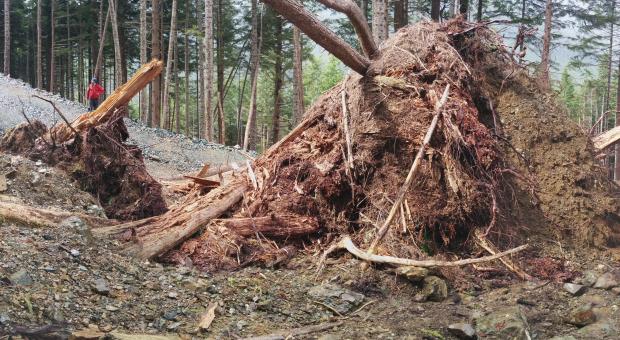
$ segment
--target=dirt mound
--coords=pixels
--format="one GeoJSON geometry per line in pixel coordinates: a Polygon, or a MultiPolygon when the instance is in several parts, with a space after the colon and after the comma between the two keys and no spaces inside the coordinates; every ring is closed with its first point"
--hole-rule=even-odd
{"type": "Polygon", "coordinates": [[[160,184],[151,177],[146,170],[140,149],[123,143],[129,136],[122,118],[122,111],[118,110],[116,117],[103,124],[85,130],[66,143],[57,145],[51,136],[46,136],[48,129],[41,123],[35,120],[32,124],[24,123],[6,132],[0,144],[0,150],[22,154],[34,160],[41,160],[50,165],[58,167],[68,172],[79,184],[82,189],[92,194],[104,209],[107,217],[122,220],[132,220],[144,218],[164,213],[167,209],[160,184]],[[28,148],[20,147],[27,144],[28,148]]]}
{"type": "Polygon", "coordinates": [[[565,115],[503,48],[499,36],[485,26],[472,24],[457,19],[442,25],[426,22],[402,29],[384,44],[365,77],[351,76],[321,97],[307,113],[304,130],[293,139],[255,161],[255,190],[250,191],[230,214],[238,218],[259,218],[267,216],[318,216],[320,228],[310,239],[296,235],[283,240],[269,237],[267,243],[259,233],[251,237],[223,237],[226,233],[212,224],[203,235],[167,255],[168,260],[190,259],[195,263],[222,263],[222,254],[237,265],[262,258],[259,253],[272,254],[285,245],[302,245],[317,238],[322,244],[349,233],[358,245],[367,248],[393,204],[395,195],[400,190],[432,120],[441,94],[450,85],[448,100],[441,110],[441,119],[403,203],[377,253],[412,258],[468,247],[473,231],[479,229],[487,237],[503,247],[520,242],[530,235],[556,235],[581,244],[612,245],[619,226],[618,203],[610,190],[612,186],[597,167],[588,138],[565,115]],[[226,241],[225,252],[195,251],[202,244],[213,244],[213,239],[226,241]],[[350,115],[351,165],[348,154],[343,116],[345,110],[350,115]]]}

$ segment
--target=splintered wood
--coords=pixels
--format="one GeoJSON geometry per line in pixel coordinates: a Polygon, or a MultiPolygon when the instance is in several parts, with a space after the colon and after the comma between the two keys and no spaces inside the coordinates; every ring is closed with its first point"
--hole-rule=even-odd
{"type": "Polygon", "coordinates": [[[106,122],[111,118],[116,110],[129,103],[129,101],[153,80],[160,75],[163,67],[163,62],[159,60],[155,59],[139,68],[130,80],[118,88],[111,94],[106,99],[96,110],[83,114],[74,121],[70,126],[64,125],[58,125],[49,130],[48,136],[55,136],[55,140],[59,143],[65,142],[73,137],[75,129],[79,132],[83,131],[90,127],[96,126],[106,122]]]}

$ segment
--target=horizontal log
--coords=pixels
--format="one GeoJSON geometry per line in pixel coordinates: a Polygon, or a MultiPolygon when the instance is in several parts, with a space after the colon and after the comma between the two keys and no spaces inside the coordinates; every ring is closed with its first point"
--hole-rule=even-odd
{"type": "Polygon", "coordinates": [[[266,237],[283,238],[291,238],[309,235],[319,231],[319,226],[318,219],[313,217],[294,215],[269,215],[271,216],[248,218],[233,218],[221,220],[226,228],[241,236],[247,237],[256,235],[257,232],[266,237]]]}
{"type": "Polygon", "coordinates": [[[111,220],[103,218],[99,218],[79,213],[57,210],[38,208],[13,202],[0,201],[0,221],[9,222],[28,225],[36,227],[55,227],[64,220],[73,216],[78,217],[91,227],[108,226],[118,223],[116,220],[111,220]]]}
{"type": "Polygon", "coordinates": [[[593,143],[595,148],[599,150],[602,150],[616,143],[620,138],[620,125],[597,136],[592,138],[593,143]]]}

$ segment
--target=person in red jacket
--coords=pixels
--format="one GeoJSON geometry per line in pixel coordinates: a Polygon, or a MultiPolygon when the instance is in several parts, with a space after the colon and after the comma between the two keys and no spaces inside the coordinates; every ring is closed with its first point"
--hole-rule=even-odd
{"type": "Polygon", "coordinates": [[[93,111],[98,107],[99,103],[99,99],[101,95],[105,92],[104,88],[100,85],[98,84],[98,80],[95,76],[89,85],[87,92],[87,98],[89,101],[89,111],[93,111]]]}

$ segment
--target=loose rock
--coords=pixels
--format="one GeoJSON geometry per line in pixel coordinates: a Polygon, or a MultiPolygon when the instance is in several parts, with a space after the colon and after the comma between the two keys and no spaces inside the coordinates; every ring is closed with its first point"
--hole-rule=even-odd
{"type": "Polygon", "coordinates": [[[586,289],[586,287],[582,285],[571,283],[566,283],[563,285],[563,289],[569,293],[574,296],[576,296],[580,295],[584,293],[586,289]]]}
{"type": "Polygon", "coordinates": [[[618,277],[611,272],[609,272],[604,274],[599,277],[594,285],[594,288],[604,289],[608,289],[619,286],[619,282],[618,277]]]}
{"type": "Polygon", "coordinates": [[[429,276],[424,278],[422,291],[414,297],[414,300],[419,302],[428,301],[432,301],[439,302],[444,300],[447,298],[448,294],[447,284],[441,278],[434,276],[429,276]]]}
{"type": "Polygon", "coordinates": [[[334,284],[326,284],[313,287],[308,291],[308,295],[322,303],[328,305],[338,312],[344,314],[351,311],[355,307],[359,305],[364,300],[365,296],[362,294],[354,292],[334,284]]]}
{"type": "Polygon", "coordinates": [[[529,327],[526,319],[519,307],[508,307],[492,313],[480,318],[477,322],[476,330],[480,337],[486,337],[499,339],[530,340],[529,327]]]}
{"type": "Polygon", "coordinates": [[[589,303],[579,307],[571,311],[566,321],[568,323],[576,326],[581,327],[594,323],[596,320],[596,316],[593,310],[593,305],[589,303]]]}
{"type": "Polygon", "coordinates": [[[29,273],[24,269],[20,269],[20,270],[12,274],[9,278],[9,280],[13,285],[18,286],[29,286],[33,284],[33,280],[29,273]]]}
{"type": "Polygon", "coordinates": [[[93,285],[93,289],[97,294],[104,295],[109,295],[110,291],[110,288],[107,281],[102,278],[100,278],[95,280],[93,285]]]}
{"type": "Polygon", "coordinates": [[[403,276],[409,280],[413,282],[418,282],[422,281],[426,277],[427,277],[429,273],[428,269],[419,267],[409,266],[402,266],[404,267],[399,267],[395,269],[396,274],[403,276]]]}
{"type": "Polygon", "coordinates": [[[467,323],[458,323],[454,324],[450,324],[448,327],[449,332],[455,336],[460,339],[476,339],[476,332],[472,325],[467,323]]]}

